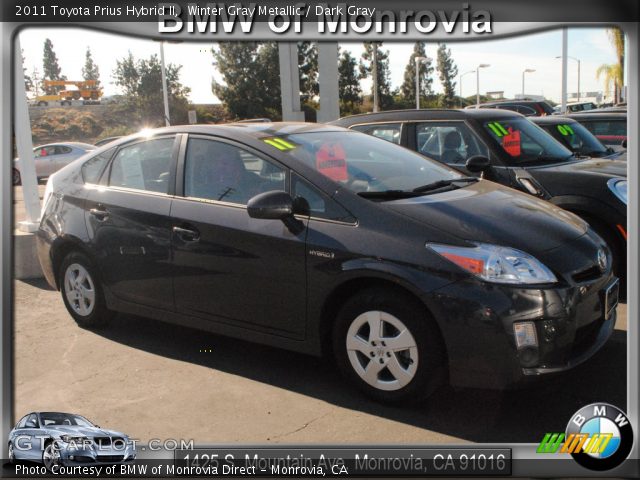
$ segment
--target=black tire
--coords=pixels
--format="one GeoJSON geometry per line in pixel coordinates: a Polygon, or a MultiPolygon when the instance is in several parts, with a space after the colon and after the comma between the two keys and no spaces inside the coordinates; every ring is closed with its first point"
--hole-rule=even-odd
{"type": "Polygon", "coordinates": [[[59,272],[59,285],[65,306],[78,325],[84,328],[99,328],[105,326],[113,316],[113,312],[106,307],[101,283],[93,262],[85,255],[79,252],[72,252],[66,256],[61,265],[59,272]],[[77,272],[82,272],[82,268],[86,273],[87,281],[83,280],[81,276],[74,276],[77,272]],[[81,292],[93,292],[93,302],[87,302],[91,295],[82,296],[81,292]],[[73,301],[74,291],[78,297],[73,301]],[[76,283],[70,282],[73,278],[77,279],[76,283]],[[66,277],[69,272],[69,278],[66,277]]]}
{"type": "Polygon", "coordinates": [[[14,186],[20,185],[21,183],[21,175],[19,170],[15,168],[13,168],[12,171],[12,182],[14,186]]]}
{"type": "Polygon", "coordinates": [[[408,294],[376,288],[371,288],[360,292],[345,302],[338,314],[333,329],[333,351],[337,364],[344,376],[356,385],[361,391],[378,401],[391,404],[417,402],[428,397],[446,380],[446,355],[439,331],[425,308],[415,299],[408,294]],[[393,340],[399,333],[388,336],[384,329],[390,329],[392,334],[396,332],[395,327],[383,321],[383,331],[380,337],[388,342],[381,341],[378,345],[371,341],[371,332],[365,343],[370,351],[366,352],[369,356],[360,351],[349,353],[347,347],[347,339],[352,337],[353,331],[357,330],[358,340],[363,340],[357,327],[365,312],[381,312],[385,318],[394,317],[409,331],[414,340],[415,349],[400,352],[385,350],[391,348],[389,340],[393,340]],[[378,362],[385,366],[371,365],[382,369],[376,375],[379,388],[365,381],[352,362],[358,362],[363,369],[369,366],[369,362],[378,362]],[[405,371],[410,371],[414,362],[417,366],[413,372],[411,379],[404,385],[393,380],[397,378],[387,366],[393,361],[397,364],[404,362],[405,371]],[[391,383],[385,387],[385,382],[391,378],[391,383]],[[395,388],[391,390],[383,388],[395,388]]]}

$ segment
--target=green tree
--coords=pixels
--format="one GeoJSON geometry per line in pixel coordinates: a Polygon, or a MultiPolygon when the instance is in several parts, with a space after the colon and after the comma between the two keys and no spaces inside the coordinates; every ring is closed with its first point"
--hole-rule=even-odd
{"type": "Polygon", "coordinates": [[[260,74],[257,60],[259,47],[258,42],[219,42],[217,49],[212,49],[215,64],[223,79],[222,84],[212,79],[212,91],[228,109],[232,116],[241,119],[253,118],[263,116],[264,112],[262,94],[257,87],[260,83],[260,74]]]}
{"type": "MultiPolygon", "coordinates": [[[[128,56],[118,61],[113,76],[116,85],[122,88],[126,99],[125,106],[130,114],[136,115],[141,126],[159,126],[164,125],[164,109],[161,65],[157,55],[153,55],[146,59],[135,60],[130,51],[128,56]]],[[[180,71],[182,67],[171,64],[167,64],[166,69],[167,90],[172,124],[187,123],[188,101],[187,96],[191,90],[180,83],[180,71]]]]}
{"type": "Polygon", "coordinates": [[[82,69],[82,75],[84,80],[96,80],[96,87],[100,87],[100,77],[99,68],[93,60],[90,48],[87,47],[85,58],[85,63],[82,69]]]}
{"type": "Polygon", "coordinates": [[[277,42],[268,42],[261,45],[258,50],[256,62],[260,76],[259,80],[260,84],[259,93],[261,98],[257,100],[261,105],[264,113],[260,115],[272,119],[281,119],[281,91],[279,61],[279,48],[277,42]]]}
{"type": "Polygon", "coordinates": [[[439,74],[439,78],[444,90],[443,96],[441,98],[441,106],[448,108],[452,108],[455,104],[456,95],[455,94],[456,83],[454,80],[458,73],[458,70],[452,58],[450,49],[448,49],[444,43],[439,45],[437,53],[437,69],[439,74]]]}
{"type": "MultiPolygon", "coordinates": [[[[416,81],[416,67],[415,58],[420,57],[427,57],[426,52],[426,47],[425,42],[419,41],[414,44],[413,51],[405,68],[403,83],[400,88],[400,92],[407,103],[412,102],[415,106],[416,91],[415,93],[416,81]]],[[[420,76],[420,96],[428,96],[433,94],[432,86],[433,80],[432,76],[434,69],[431,59],[426,63],[420,65],[419,78],[420,76]]]]}
{"type": "Polygon", "coordinates": [[[318,56],[317,43],[306,41],[298,43],[298,62],[300,78],[300,93],[308,99],[311,99],[319,94],[318,73],[318,56]]]}
{"type": "Polygon", "coordinates": [[[342,52],[339,58],[338,72],[339,90],[340,114],[344,116],[360,112],[360,105],[362,105],[362,90],[360,84],[360,76],[358,72],[358,64],[355,58],[346,50],[342,52]]]}
{"type": "Polygon", "coordinates": [[[113,77],[116,84],[122,88],[123,94],[127,97],[131,97],[136,96],[139,79],[139,74],[136,67],[136,62],[130,50],[127,56],[120,60],[117,60],[116,69],[114,70],[113,77]]]}
{"type": "Polygon", "coordinates": [[[21,52],[22,56],[22,65],[24,77],[25,85],[25,90],[26,92],[30,92],[34,86],[34,84],[32,78],[27,73],[27,68],[25,67],[26,63],[26,60],[24,56],[24,51],[22,48],[21,52]]]}
{"type": "MultiPolygon", "coordinates": [[[[379,106],[381,110],[392,108],[395,105],[391,88],[389,62],[389,51],[380,49],[382,42],[364,42],[364,51],[360,65],[361,78],[373,77],[374,51],[374,43],[378,46],[376,68],[377,72],[378,94],[379,106]]],[[[375,86],[375,82],[372,82],[372,97],[375,86]]]]}
{"type": "Polygon", "coordinates": [[[59,87],[45,87],[44,80],[66,80],[65,76],[61,75],[61,68],[59,65],[58,59],[53,49],[53,45],[51,40],[47,38],[44,43],[43,56],[43,82],[42,87],[45,92],[50,95],[55,94],[66,87],[61,86],[59,87]]]}

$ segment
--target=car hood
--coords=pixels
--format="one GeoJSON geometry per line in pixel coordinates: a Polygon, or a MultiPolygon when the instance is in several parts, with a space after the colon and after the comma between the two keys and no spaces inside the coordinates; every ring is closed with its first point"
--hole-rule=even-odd
{"type": "Polygon", "coordinates": [[[66,425],[52,425],[45,427],[52,433],[56,433],[59,435],[74,435],[90,437],[110,436],[125,437],[126,435],[120,432],[96,427],[64,426],[66,425]]]}
{"type": "Polygon", "coordinates": [[[587,230],[587,224],[578,217],[547,202],[490,181],[483,180],[456,190],[384,203],[387,208],[462,239],[474,242],[488,243],[516,248],[532,254],[544,252],[571,241],[583,235],[587,230]]]}
{"type": "Polygon", "coordinates": [[[534,167],[529,170],[533,171],[551,170],[555,172],[571,173],[576,174],[596,174],[610,177],[617,176],[627,177],[627,162],[618,159],[614,160],[607,158],[600,158],[598,159],[591,159],[572,162],[561,164],[557,164],[541,167],[534,167]]]}

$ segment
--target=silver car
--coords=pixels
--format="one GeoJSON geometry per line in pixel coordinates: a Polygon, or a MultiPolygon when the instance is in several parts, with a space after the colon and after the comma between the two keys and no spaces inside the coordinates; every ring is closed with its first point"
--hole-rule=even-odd
{"type": "MultiPolygon", "coordinates": [[[[46,178],[86,153],[97,148],[91,144],[76,142],[68,142],[66,143],[60,143],[41,145],[33,149],[37,178],[40,179],[46,178]]],[[[13,185],[19,185],[22,179],[18,158],[14,158],[12,175],[13,185]]]]}
{"type": "Polygon", "coordinates": [[[135,444],[123,433],[101,428],[80,415],[57,412],[33,412],[24,416],[9,433],[8,442],[9,460],[13,463],[19,460],[25,460],[43,463],[49,471],[54,471],[56,466],[65,465],[115,464],[134,461],[136,455],[135,444]]]}

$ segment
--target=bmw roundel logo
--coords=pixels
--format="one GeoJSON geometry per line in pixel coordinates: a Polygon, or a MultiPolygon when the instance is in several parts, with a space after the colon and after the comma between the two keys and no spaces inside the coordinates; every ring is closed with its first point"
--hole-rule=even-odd
{"type": "Polygon", "coordinates": [[[631,425],[625,413],[615,406],[604,403],[598,403],[583,407],[573,415],[567,426],[566,437],[580,443],[579,448],[570,448],[573,459],[582,466],[591,470],[601,471],[613,469],[619,465],[628,457],[633,445],[633,433],[631,425]]]}
{"type": "Polygon", "coordinates": [[[607,259],[606,254],[603,248],[599,248],[597,254],[597,262],[600,269],[603,273],[606,269],[607,265],[607,259]]]}

